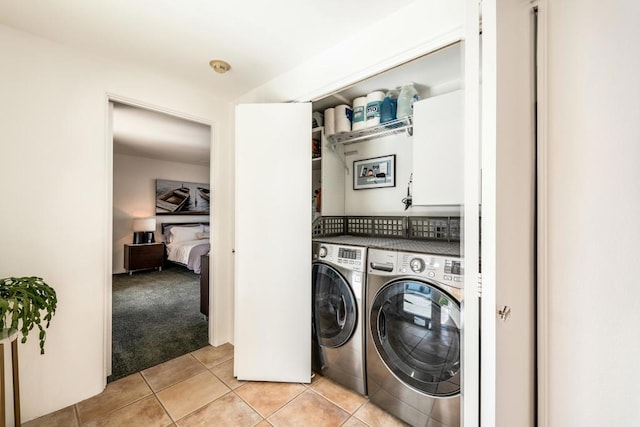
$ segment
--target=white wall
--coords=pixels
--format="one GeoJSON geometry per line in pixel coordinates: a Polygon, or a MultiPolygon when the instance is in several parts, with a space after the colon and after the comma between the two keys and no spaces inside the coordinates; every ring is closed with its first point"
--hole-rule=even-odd
{"type": "MultiPolygon", "coordinates": [[[[429,215],[438,216],[447,215],[460,216],[459,207],[455,206],[426,207],[422,206],[414,206],[406,210],[402,201],[407,195],[407,188],[411,174],[414,168],[413,145],[413,138],[405,133],[384,137],[376,140],[353,144],[345,147],[347,165],[349,169],[349,174],[345,174],[345,215],[355,216],[359,215],[400,216],[429,215]],[[389,155],[394,153],[396,164],[395,187],[359,190],[353,190],[353,161],[389,155]]],[[[327,155],[334,155],[332,152],[327,155]]]]}
{"type": "Polygon", "coordinates": [[[157,242],[162,241],[161,230],[161,224],[168,222],[195,222],[200,221],[211,222],[208,215],[162,215],[156,217],[155,212],[155,185],[156,179],[163,179],[187,182],[209,183],[210,175],[210,168],[206,166],[159,160],[126,155],[116,154],[113,159],[113,257],[112,262],[113,274],[125,272],[124,265],[124,244],[131,244],[133,236],[132,225],[134,218],[147,217],[155,217],[157,224],[155,237],[157,242]]]}
{"type": "Polygon", "coordinates": [[[546,398],[549,426],[630,426],[640,424],[640,371],[636,368],[640,355],[640,288],[638,284],[640,252],[640,142],[640,81],[637,76],[640,65],[637,43],[640,38],[640,5],[630,1],[561,0],[548,2],[548,155],[548,309],[548,394],[546,398]]]}
{"type": "Polygon", "coordinates": [[[416,2],[389,15],[377,23],[363,29],[352,37],[318,54],[308,61],[239,98],[236,102],[272,102],[296,100],[303,101],[315,100],[412,59],[419,57],[428,52],[460,40],[463,34],[464,2],[459,0],[444,2],[436,0],[425,0],[416,2]]]}
{"type": "MultiPolygon", "coordinates": [[[[105,384],[105,304],[111,269],[110,202],[111,148],[107,139],[107,94],[113,94],[213,125],[213,158],[220,163],[212,173],[212,184],[220,183],[221,190],[214,194],[213,218],[221,218],[214,229],[214,248],[228,238],[230,231],[223,225],[231,192],[226,181],[230,152],[220,141],[226,138],[225,128],[216,124],[227,123],[226,104],[200,88],[153,73],[148,73],[120,64],[110,63],[4,26],[0,26],[0,49],[3,58],[0,70],[0,122],[0,179],[4,184],[0,226],[3,243],[0,247],[0,276],[40,275],[57,290],[59,301],[58,310],[47,333],[46,354],[39,356],[37,336],[31,336],[25,345],[20,345],[21,400],[23,419],[28,420],[85,399],[102,391],[105,384]]],[[[230,251],[221,251],[214,258],[214,271],[216,263],[229,264],[230,251]]],[[[223,322],[214,322],[216,338],[226,340],[223,322]]],[[[232,276],[212,279],[222,284],[232,276]]],[[[215,304],[230,304],[221,297],[215,304]]]]}

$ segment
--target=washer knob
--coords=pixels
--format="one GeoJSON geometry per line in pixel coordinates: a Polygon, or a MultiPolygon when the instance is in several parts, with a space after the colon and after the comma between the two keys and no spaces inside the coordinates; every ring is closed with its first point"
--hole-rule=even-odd
{"type": "Polygon", "coordinates": [[[326,257],[328,252],[327,248],[323,246],[322,245],[319,249],[319,257],[322,258],[326,257]]]}
{"type": "Polygon", "coordinates": [[[413,258],[410,262],[410,266],[411,270],[415,273],[421,273],[425,268],[425,264],[423,260],[419,258],[413,258]]]}

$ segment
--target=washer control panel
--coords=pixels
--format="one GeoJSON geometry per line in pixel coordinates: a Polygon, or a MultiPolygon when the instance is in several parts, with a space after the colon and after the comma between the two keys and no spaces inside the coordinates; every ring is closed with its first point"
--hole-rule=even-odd
{"type": "Polygon", "coordinates": [[[354,271],[364,271],[365,248],[335,245],[329,244],[320,244],[317,250],[317,258],[314,253],[314,259],[329,262],[354,271]]]}

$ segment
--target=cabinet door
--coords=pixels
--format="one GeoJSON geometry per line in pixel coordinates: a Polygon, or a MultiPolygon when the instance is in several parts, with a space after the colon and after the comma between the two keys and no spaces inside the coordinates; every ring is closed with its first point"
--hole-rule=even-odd
{"type": "Polygon", "coordinates": [[[311,371],[311,222],[309,217],[311,178],[311,103],[289,104],[246,104],[236,106],[236,185],[235,236],[235,374],[239,380],[309,382],[311,371]]]}
{"type": "Polygon", "coordinates": [[[463,169],[464,155],[464,144],[463,91],[460,90],[425,99],[414,103],[413,182],[413,205],[461,205],[464,200],[464,173],[463,169]]]}

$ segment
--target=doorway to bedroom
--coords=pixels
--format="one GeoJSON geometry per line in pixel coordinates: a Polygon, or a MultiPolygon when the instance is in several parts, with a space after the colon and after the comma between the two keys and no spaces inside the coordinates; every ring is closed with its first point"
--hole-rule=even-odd
{"type": "Polygon", "coordinates": [[[113,211],[111,313],[111,354],[109,382],[191,352],[208,345],[208,271],[209,259],[211,126],[138,106],[111,100],[110,105],[113,146],[113,211]]]}

